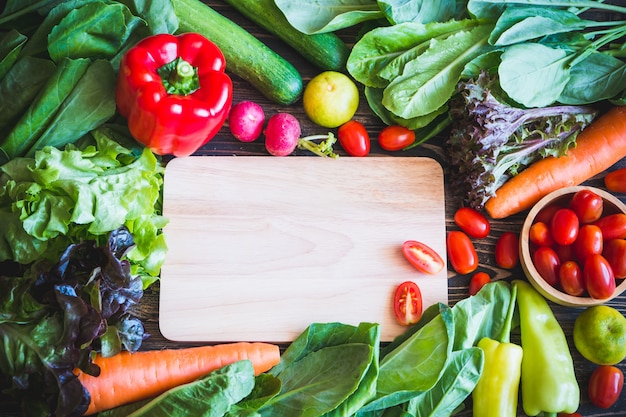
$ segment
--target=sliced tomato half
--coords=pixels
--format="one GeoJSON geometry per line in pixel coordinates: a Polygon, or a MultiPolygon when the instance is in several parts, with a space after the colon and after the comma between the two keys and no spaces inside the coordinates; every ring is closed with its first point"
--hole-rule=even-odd
{"type": "Polygon", "coordinates": [[[422,316],[423,310],[422,297],[421,292],[417,284],[411,281],[405,281],[396,288],[394,295],[393,306],[396,319],[400,324],[406,326],[417,323],[422,316]]]}
{"type": "Polygon", "coordinates": [[[402,249],[403,254],[408,261],[416,268],[421,271],[428,274],[436,274],[442,270],[444,266],[444,262],[441,256],[436,251],[425,244],[414,240],[409,240],[404,243],[402,249]]]}

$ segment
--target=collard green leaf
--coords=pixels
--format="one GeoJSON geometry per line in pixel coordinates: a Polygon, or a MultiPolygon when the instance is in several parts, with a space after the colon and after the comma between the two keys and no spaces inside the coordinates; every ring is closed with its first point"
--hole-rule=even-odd
{"type": "Polygon", "coordinates": [[[23,113],[34,99],[50,77],[55,71],[55,65],[51,60],[27,56],[21,58],[14,64],[6,75],[0,82],[0,132],[9,132],[17,122],[23,113]]]}
{"type": "Polygon", "coordinates": [[[570,78],[558,99],[559,103],[576,105],[593,103],[600,100],[613,98],[623,91],[626,81],[626,64],[621,60],[612,56],[599,52],[594,52],[582,61],[570,68],[570,78]]]}
{"type": "Polygon", "coordinates": [[[0,80],[2,80],[16,61],[20,52],[26,41],[27,37],[22,34],[15,29],[11,29],[0,36],[0,80]]]}
{"type": "Polygon", "coordinates": [[[524,43],[510,46],[501,55],[502,61],[498,70],[499,80],[503,90],[508,94],[510,98],[527,107],[546,107],[557,101],[570,78],[567,62],[567,54],[565,50],[552,48],[536,43],[524,43]]]}
{"type": "Polygon", "coordinates": [[[75,59],[80,58],[110,59],[117,55],[138,25],[143,24],[141,19],[133,15],[126,5],[118,3],[90,2],[76,9],[69,11],[59,24],[53,27],[48,37],[48,51],[51,57],[56,63],[65,58],[75,59]]]}
{"type": "Polygon", "coordinates": [[[276,396],[258,410],[263,417],[316,417],[332,411],[347,398],[356,391],[371,365],[374,355],[374,349],[369,345],[362,343],[350,343],[333,346],[324,347],[309,354],[283,370],[280,374],[282,385],[281,393],[276,396]],[[301,406],[306,403],[306,407],[301,406]]]}
{"type": "Polygon", "coordinates": [[[450,361],[440,379],[433,388],[416,396],[409,401],[408,410],[411,415],[423,417],[450,417],[454,412],[472,392],[481,375],[484,362],[484,354],[480,348],[473,347],[451,353],[450,361]]]}
{"type": "Polygon", "coordinates": [[[327,32],[333,32],[337,30],[353,26],[357,24],[370,20],[382,18],[384,16],[377,4],[376,0],[312,0],[305,2],[297,0],[275,0],[276,4],[286,17],[290,24],[300,31],[306,34],[311,34],[327,32]]]}
{"type": "Polygon", "coordinates": [[[491,25],[481,25],[467,31],[459,31],[442,40],[432,39],[429,49],[405,65],[402,75],[394,79],[385,89],[383,95],[383,105],[393,113],[405,119],[409,119],[429,114],[444,106],[454,93],[461,74],[466,64],[487,49],[487,38],[491,30],[491,25]]]}
{"type": "Polygon", "coordinates": [[[569,11],[561,9],[542,7],[519,7],[508,7],[502,14],[498,20],[494,29],[490,36],[489,41],[491,45],[509,45],[537,39],[546,36],[555,34],[575,31],[584,29],[586,26],[586,22],[574,14],[569,11]]]}

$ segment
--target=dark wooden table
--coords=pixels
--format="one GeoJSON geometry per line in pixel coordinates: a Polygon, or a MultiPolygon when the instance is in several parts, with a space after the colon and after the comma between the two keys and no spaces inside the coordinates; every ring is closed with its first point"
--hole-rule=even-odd
{"type": "MultiPolygon", "coordinates": [[[[607,410],[601,409],[591,404],[587,395],[587,383],[595,365],[583,358],[573,346],[572,331],[575,320],[582,310],[550,304],[567,337],[574,360],[576,373],[581,390],[581,404],[578,412],[587,417],[626,416],[626,390],[614,406],[607,410]]],[[[488,272],[493,279],[506,280],[525,277],[521,267],[511,270],[505,270],[495,266],[494,253],[495,242],[504,231],[520,232],[525,212],[502,220],[491,220],[491,234],[486,239],[474,240],[479,257],[479,269],[488,272]]],[[[448,184],[448,166],[442,145],[445,137],[437,137],[425,144],[408,151],[391,153],[381,150],[376,141],[377,134],[384,126],[368,107],[365,98],[361,96],[361,103],[354,118],[364,124],[373,140],[371,155],[412,156],[425,156],[434,158],[443,166],[446,184],[448,184]]],[[[245,18],[224,2],[207,0],[207,4],[244,27],[293,64],[301,73],[305,83],[321,71],[302,59],[298,53],[245,18]]],[[[234,101],[253,100],[262,105],[267,117],[277,112],[289,112],[298,118],[302,125],[302,135],[325,134],[329,130],[315,125],[306,118],[300,101],[290,106],[279,106],[270,102],[246,82],[234,76],[234,101]]],[[[164,338],[159,331],[159,284],[155,283],[146,293],[136,313],[143,321],[150,336],[142,345],[143,350],[184,347],[179,343],[171,342],[164,338]]],[[[215,138],[200,150],[197,154],[214,156],[227,155],[268,155],[261,140],[250,143],[242,143],[233,138],[225,126],[215,138]]],[[[457,275],[448,264],[449,304],[453,305],[468,296],[469,275],[457,275]]],[[[446,229],[452,230],[457,228],[453,221],[454,212],[461,204],[458,191],[446,185],[446,229]]],[[[19,416],[12,404],[0,401],[0,416],[19,416]]],[[[607,304],[626,314],[626,293],[607,304]]],[[[347,44],[351,45],[355,43],[356,30],[347,30],[338,33],[347,44]]],[[[603,187],[603,174],[589,180],[586,184],[603,187]]],[[[458,416],[472,416],[471,407],[468,400],[468,408],[458,416]]],[[[294,155],[301,156],[312,155],[305,151],[297,150],[294,155]]],[[[336,151],[343,157],[348,157],[337,144],[336,151]]],[[[626,360],[618,365],[626,374],[626,360]]],[[[626,195],[617,195],[625,203],[626,195]]],[[[618,164],[626,166],[626,159],[618,164]]],[[[520,407],[519,416],[525,415],[520,407]]]]}

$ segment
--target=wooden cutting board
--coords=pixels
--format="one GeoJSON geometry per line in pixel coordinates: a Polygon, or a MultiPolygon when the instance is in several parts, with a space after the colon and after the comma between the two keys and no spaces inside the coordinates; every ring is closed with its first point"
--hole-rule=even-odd
{"type": "Polygon", "coordinates": [[[404,259],[400,249],[405,240],[422,240],[445,258],[445,217],[442,167],[434,159],[420,157],[341,157],[337,159],[314,157],[259,157],[193,156],[175,159],[168,163],[165,174],[163,211],[169,222],[164,230],[169,249],[162,269],[160,288],[160,330],[166,338],[177,341],[225,342],[246,341],[291,342],[312,322],[339,322],[357,325],[361,322],[381,323],[381,340],[389,341],[406,329],[396,323],[392,307],[393,289],[405,280],[413,280],[421,288],[424,306],[448,301],[446,268],[434,276],[419,272],[404,259]]]}

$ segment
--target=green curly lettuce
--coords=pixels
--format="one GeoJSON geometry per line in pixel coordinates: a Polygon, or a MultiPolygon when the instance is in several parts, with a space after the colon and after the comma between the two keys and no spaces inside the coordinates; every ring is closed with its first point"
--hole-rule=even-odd
{"type": "Polygon", "coordinates": [[[129,149],[112,139],[106,127],[92,131],[93,141],[81,147],[71,144],[61,150],[50,146],[38,151],[33,158],[15,158],[0,167],[0,245],[0,261],[11,261],[25,265],[41,259],[56,259],[69,244],[87,240],[103,241],[110,232],[124,225],[134,235],[136,246],[128,255],[132,265],[132,272],[142,276],[145,288],[157,279],[167,248],[162,229],[168,221],[161,214],[161,194],[164,168],[155,155],[148,149],[135,150],[129,149]]]}

